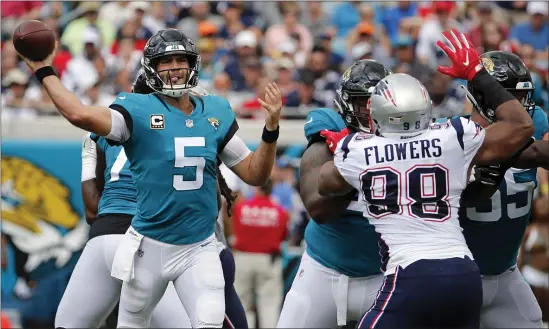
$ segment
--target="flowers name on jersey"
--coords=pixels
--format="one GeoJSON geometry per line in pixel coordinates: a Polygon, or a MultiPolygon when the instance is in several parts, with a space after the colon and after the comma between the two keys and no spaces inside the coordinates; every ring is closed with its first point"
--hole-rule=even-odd
{"type": "Polygon", "coordinates": [[[70,203],[71,190],[61,180],[28,160],[13,156],[9,156],[2,159],[1,193],[2,207],[2,234],[10,237],[11,244],[25,255],[22,264],[24,272],[29,274],[40,269],[43,264],[45,268],[51,267],[46,264],[53,260],[54,268],[62,268],[70,261],[74,253],[80,251],[86,243],[88,235],[88,226],[81,218],[70,203]]]}

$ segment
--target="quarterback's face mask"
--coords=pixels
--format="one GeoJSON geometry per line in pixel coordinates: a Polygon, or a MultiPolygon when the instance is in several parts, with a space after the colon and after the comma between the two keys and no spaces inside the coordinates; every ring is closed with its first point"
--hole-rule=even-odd
{"type": "Polygon", "coordinates": [[[158,74],[162,80],[166,85],[181,85],[187,83],[187,78],[189,74],[189,70],[190,66],[187,57],[183,55],[174,55],[172,56],[166,56],[160,57],[157,61],[156,66],[156,70],[158,74]]]}

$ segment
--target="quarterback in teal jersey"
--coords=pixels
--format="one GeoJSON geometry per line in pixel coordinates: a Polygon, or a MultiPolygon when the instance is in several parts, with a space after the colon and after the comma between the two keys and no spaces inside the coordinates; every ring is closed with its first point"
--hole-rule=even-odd
{"type": "MultiPolygon", "coordinates": [[[[501,51],[493,51],[481,55],[482,62],[487,71],[520,101],[531,115],[535,128],[534,137],[536,141],[513,159],[497,166],[475,168],[475,179],[464,192],[462,201],[466,201],[468,207],[462,206],[460,210],[460,221],[466,241],[483,276],[483,304],[481,314],[481,324],[483,328],[542,328],[542,316],[540,308],[530,288],[521,275],[516,265],[519,249],[531,215],[533,192],[537,184],[536,174],[538,166],[547,166],[549,162],[549,142],[541,140],[549,131],[547,115],[531,101],[531,95],[534,89],[529,71],[516,55],[501,51]],[[484,191],[488,190],[489,199],[479,197],[484,191]]],[[[486,107],[481,97],[469,85],[469,91],[475,106],[486,107]]],[[[484,126],[488,125],[489,121],[474,110],[471,119],[484,126]]]]}
{"type": "MultiPolygon", "coordinates": [[[[132,218],[136,212],[136,192],[126,156],[122,146],[110,146],[103,137],[88,133],[84,138],[82,149],[82,191],[87,220],[90,225],[90,237],[74,270],[58,307],[55,319],[55,328],[99,328],[115,307],[119,300],[123,282],[111,276],[111,268],[115,253],[131,223],[132,218]]],[[[151,326],[159,328],[188,328],[191,324],[172,283],[170,283],[164,295],[154,311],[151,320],[151,326]]]]}
{"type": "Polygon", "coordinates": [[[291,288],[286,297],[277,328],[332,328],[343,325],[348,321],[357,321],[372,304],[383,280],[377,235],[372,225],[363,217],[354,193],[346,197],[323,197],[318,194],[317,185],[319,169],[324,163],[334,159],[321,135],[322,130],[339,131],[347,127],[353,130],[360,130],[367,126],[366,104],[370,96],[370,89],[391,72],[381,64],[372,60],[361,60],[356,62],[343,74],[337,95],[336,103],[340,109],[339,113],[327,108],[315,109],[308,114],[304,128],[305,135],[308,141],[308,147],[302,158],[300,168],[300,194],[306,208],[312,218],[305,230],[306,251],[302,257],[300,266],[291,288]]]}
{"type": "Polygon", "coordinates": [[[119,308],[118,327],[146,328],[150,325],[152,311],[164,293],[169,282],[173,283],[194,328],[222,327],[224,315],[224,281],[214,231],[217,214],[216,161],[218,157],[246,183],[255,186],[262,185],[269,177],[275,157],[282,103],[280,91],[274,82],[265,88],[265,100],[259,100],[266,113],[262,139],[255,152],[251,152],[236,134],[238,126],[233,112],[227,100],[214,96],[195,97],[188,92],[198,84],[200,56],[193,41],[176,29],[165,29],[158,32],[149,39],[145,47],[141,64],[147,77],[147,83],[156,93],[148,95],[121,93],[110,107],[86,106],[62,85],[51,65],[53,53],[44,60],[38,62],[23,58],[38,78],[62,115],[75,126],[104,137],[109,143],[122,145],[129,162],[137,193],[137,212],[114,258],[111,275],[123,281],[119,308]]]}

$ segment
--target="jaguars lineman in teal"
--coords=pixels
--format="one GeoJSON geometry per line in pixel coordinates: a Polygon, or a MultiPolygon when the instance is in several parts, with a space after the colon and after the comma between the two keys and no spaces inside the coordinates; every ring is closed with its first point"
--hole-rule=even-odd
{"type": "MultiPolygon", "coordinates": [[[[306,251],[302,257],[300,267],[285,300],[277,328],[334,328],[358,320],[372,305],[383,281],[379,240],[374,228],[363,216],[355,195],[349,197],[349,203],[346,210],[338,216],[325,223],[319,223],[313,219],[308,222],[305,232],[306,251]]],[[[344,117],[348,117],[350,122],[355,122],[356,118],[353,114],[360,111],[361,104],[365,105],[369,97],[368,88],[373,86],[390,72],[379,63],[369,60],[361,60],[352,65],[344,75],[352,78],[348,80],[343,79],[337,94],[347,93],[354,95],[346,100],[341,97],[335,100],[340,104],[340,113],[328,108],[316,109],[308,113],[304,127],[304,132],[308,142],[307,154],[315,143],[320,143],[325,147],[325,139],[319,135],[322,130],[339,131],[347,127],[354,128],[352,124],[347,126],[344,117]]],[[[307,161],[305,153],[301,161],[307,161]]],[[[326,160],[334,159],[331,155],[326,160]]]]}
{"type": "MultiPolygon", "coordinates": [[[[537,168],[527,169],[510,168],[505,172],[505,176],[497,191],[490,199],[480,203],[475,207],[460,209],[460,221],[466,241],[483,276],[483,307],[481,315],[481,324],[486,328],[541,328],[542,322],[541,310],[530,288],[523,278],[516,265],[519,250],[526,229],[530,220],[534,188],[537,188],[537,168]]],[[[533,120],[535,127],[534,137],[539,140],[549,131],[547,116],[543,110],[536,108],[533,113],[533,120]]]]}
{"type": "Polygon", "coordinates": [[[134,216],[136,213],[136,191],[132,175],[125,152],[122,146],[110,146],[104,138],[91,133],[90,137],[96,144],[98,149],[102,151],[105,157],[105,169],[103,178],[105,183],[99,202],[97,215],[100,216],[104,214],[125,214],[134,216]]]}
{"type": "Polygon", "coordinates": [[[197,86],[201,59],[193,40],[176,29],[162,29],[150,38],[144,48],[141,66],[145,73],[147,86],[154,90],[154,94],[146,95],[121,93],[110,107],[85,105],[62,84],[51,65],[53,52],[44,61],[37,62],[26,59],[26,63],[34,71],[61,115],[75,126],[104,137],[110,144],[123,146],[135,184],[137,195],[137,211],[115,254],[111,275],[123,281],[120,300],[118,327],[149,328],[152,312],[164,293],[169,282],[173,283],[194,328],[218,328],[222,326],[225,310],[223,275],[214,230],[217,214],[216,163],[217,157],[248,185],[260,186],[268,180],[276,154],[276,144],[279,134],[279,122],[282,105],[280,89],[273,83],[266,85],[264,99],[258,100],[265,111],[265,124],[258,147],[253,153],[236,134],[238,126],[227,100],[213,96],[196,97],[189,94],[197,86]]]}
{"type": "MultiPolygon", "coordinates": [[[[481,201],[473,207],[460,209],[460,221],[467,244],[483,276],[483,304],[481,314],[481,327],[486,328],[542,328],[542,315],[541,310],[529,286],[522,277],[516,264],[520,246],[530,220],[534,188],[537,186],[537,168],[525,169],[510,168],[505,173],[496,193],[488,200],[481,201]]],[[[481,54],[482,62],[490,74],[497,72],[496,79],[525,105],[525,110],[530,112],[535,129],[534,137],[538,142],[549,132],[549,126],[547,116],[544,111],[531,102],[531,94],[533,86],[530,74],[523,62],[515,54],[499,51],[481,54]]],[[[484,106],[480,97],[470,87],[469,89],[479,106],[484,106]]],[[[472,120],[482,123],[483,120],[477,112],[473,111],[472,120]]]]}

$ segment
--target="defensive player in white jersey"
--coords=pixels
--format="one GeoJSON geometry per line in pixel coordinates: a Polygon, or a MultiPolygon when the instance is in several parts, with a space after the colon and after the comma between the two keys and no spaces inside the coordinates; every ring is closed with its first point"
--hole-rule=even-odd
{"type": "Polygon", "coordinates": [[[358,191],[342,197],[326,197],[319,195],[317,185],[319,170],[324,163],[333,160],[333,156],[325,142],[322,131],[326,130],[338,132],[346,127],[352,131],[358,131],[362,125],[368,100],[375,85],[392,72],[379,62],[372,60],[359,60],[349,67],[342,76],[335,101],[339,108],[339,113],[329,108],[314,109],[308,113],[304,131],[309,144],[301,160],[299,176],[300,182],[300,195],[309,214],[312,218],[307,225],[305,233],[306,250],[301,259],[301,263],[290,290],[286,296],[277,328],[333,328],[337,326],[350,325],[350,321],[357,321],[372,304],[383,280],[377,235],[372,225],[363,218],[358,201],[358,191]]]}
{"type": "Polygon", "coordinates": [[[359,322],[358,328],[415,328],[419,327],[456,328],[478,328],[482,298],[482,287],[480,273],[465,242],[458,219],[460,196],[467,183],[471,165],[497,163],[508,158],[526,144],[533,132],[532,120],[515,98],[495,81],[482,67],[478,55],[465,36],[455,31],[443,33],[454,48],[449,48],[441,42],[436,43],[449,55],[453,67],[438,70],[471,81],[488,98],[500,121],[485,129],[469,120],[458,118],[441,125],[431,125],[432,103],[423,85],[413,77],[403,74],[390,75],[378,83],[368,105],[371,112],[371,126],[376,133],[355,133],[347,136],[337,144],[334,161],[322,166],[319,193],[327,195],[348,193],[353,188],[357,189],[364,204],[364,216],[369,218],[379,234],[383,258],[383,270],[386,278],[373,306],[359,322]]]}

